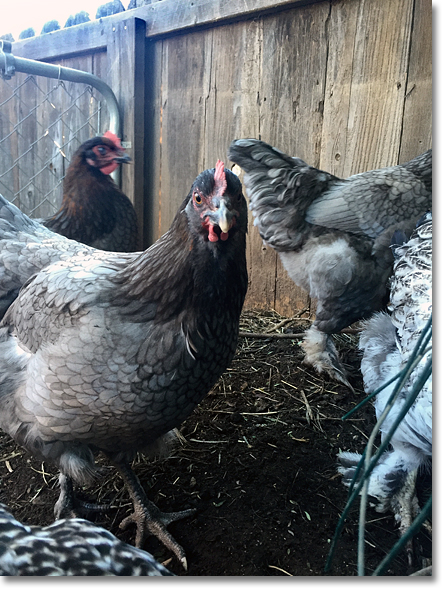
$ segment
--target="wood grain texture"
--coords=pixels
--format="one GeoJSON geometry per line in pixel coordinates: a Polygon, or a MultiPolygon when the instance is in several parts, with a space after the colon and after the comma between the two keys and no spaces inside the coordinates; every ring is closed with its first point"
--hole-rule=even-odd
{"type": "Polygon", "coordinates": [[[17,206],[19,206],[20,198],[20,169],[17,163],[19,154],[18,151],[18,137],[14,130],[14,126],[17,120],[18,114],[18,104],[14,97],[18,91],[18,87],[23,80],[25,76],[16,76],[7,81],[0,87],[3,91],[2,96],[2,107],[0,111],[0,138],[7,138],[1,151],[1,162],[3,174],[0,178],[0,193],[9,200],[14,201],[17,206]]]}
{"type": "Polygon", "coordinates": [[[180,36],[163,41],[161,88],[161,183],[160,192],[161,198],[158,211],[159,235],[163,234],[168,228],[182,200],[187,194],[194,179],[204,168],[205,163],[204,150],[204,138],[206,119],[206,102],[210,87],[212,40],[212,31],[196,32],[191,36],[180,36]]]}
{"type": "Polygon", "coordinates": [[[163,41],[154,43],[147,41],[146,48],[145,93],[146,100],[145,107],[145,179],[144,228],[144,247],[151,245],[160,237],[159,229],[162,225],[161,220],[162,186],[162,115],[163,111],[162,92],[162,78],[163,70],[162,66],[163,48],[163,41]]]}
{"type": "Polygon", "coordinates": [[[432,5],[431,0],[415,0],[411,37],[410,58],[406,86],[404,92],[405,105],[403,114],[401,143],[399,161],[405,162],[432,147],[432,5]]]}
{"type": "Polygon", "coordinates": [[[50,60],[58,57],[106,49],[107,38],[117,24],[129,18],[137,18],[145,20],[147,24],[146,36],[152,38],[198,27],[224,23],[239,19],[252,18],[256,15],[283,10],[289,7],[311,3],[318,0],[256,0],[252,2],[245,0],[183,0],[162,0],[162,1],[111,16],[93,20],[86,23],[19,41],[13,43],[13,52],[15,56],[41,60],[50,60]]]}
{"type": "Polygon", "coordinates": [[[326,68],[326,75],[324,99],[324,111],[321,141],[320,162],[320,168],[342,178],[346,174],[345,166],[348,159],[348,137],[347,130],[352,92],[352,82],[354,63],[355,41],[359,3],[339,0],[331,5],[330,14],[326,29],[327,42],[329,50],[326,68]]]}
{"type": "MultiPolygon", "coordinates": [[[[259,132],[259,91],[262,73],[262,18],[256,20],[213,29],[213,43],[210,92],[207,100],[205,141],[206,167],[214,165],[219,157],[228,166],[232,165],[227,158],[228,147],[234,138],[248,136],[257,136],[259,132]]],[[[269,275],[265,271],[266,267],[259,258],[264,255],[260,247],[261,240],[253,224],[253,217],[249,212],[249,228],[247,244],[247,254],[249,281],[246,306],[252,307],[261,304],[269,290],[263,287],[269,280],[269,275]]],[[[269,306],[273,306],[273,301],[269,301],[269,306]]],[[[273,257],[273,252],[266,255],[273,257]]]]}
{"type": "Polygon", "coordinates": [[[107,39],[107,70],[106,81],[114,91],[119,104],[123,122],[121,140],[130,142],[131,146],[127,151],[132,159],[131,165],[122,166],[122,189],[132,202],[137,214],[141,247],[143,233],[144,213],[144,118],[145,112],[144,97],[145,87],[144,80],[145,58],[145,22],[137,18],[126,18],[116,22],[107,39]]]}
{"type": "Polygon", "coordinates": [[[205,26],[225,23],[226,21],[230,23],[235,20],[254,17],[296,6],[308,4],[315,0],[255,0],[251,2],[247,0],[194,0],[190,2],[183,0],[164,0],[137,9],[148,22],[147,35],[151,37],[168,34],[200,26],[205,26]]]}
{"type": "MultiPolygon", "coordinates": [[[[135,165],[126,167],[122,189],[129,193],[144,221],[144,247],[166,232],[182,198],[199,172],[214,165],[218,158],[225,160],[229,142],[238,137],[258,137],[331,173],[344,177],[357,172],[403,162],[432,146],[431,0],[337,0],[309,2],[281,0],[193,0],[163,0],[141,8],[13,44],[15,55],[51,61],[93,72],[111,85],[121,102],[124,119],[124,138],[132,142],[135,165]],[[136,17],[146,22],[145,38],[141,41],[136,17]]],[[[251,308],[272,308],[290,315],[297,307],[316,309],[305,293],[293,285],[273,250],[264,246],[250,216],[247,253],[250,284],[245,306],[251,308]]],[[[8,162],[35,134],[29,119],[26,138],[19,147],[17,137],[8,143],[8,162]]],[[[19,194],[26,207],[33,207],[34,178],[27,194],[19,194]]],[[[33,105],[32,91],[28,97],[23,95],[19,116],[33,105]]],[[[46,154],[31,154],[24,168],[32,173],[36,160],[46,154]]],[[[8,175],[8,182],[17,187],[22,173],[16,169],[8,175]]],[[[42,112],[39,123],[51,124],[51,114],[42,112]]],[[[0,130],[6,129],[1,110],[0,130]]],[[[104,122],[107,110],[103,107],[101,117],[104,122]]],[[[0,104],[4,94],[0,83],[0,104]]]]}
{"type": "MultiPolygon", "coordinates": [[[[285,152],[302,158],[313,165],[318,165],[322,131],[325,77],[327,55],[326,26],[329,15],[329,4],[325,2],[318,4],[288,11],[282,19],[279,14],[264,18],[263,39],[263,70],[260,94],[261,100],[261,138],[285,152]]],[[[269,273],[270,278],[274,276],[274,284],[268,286],[273,288],[274,297],[273,308],[280,313],[291,315],[296,309],[308,307],[309,301],[307,293],[295,285],[288,276],[277,255],[275,261],[276,268],[269,273]]]]}
{"type": "Polygon", "coordinates": [[[62,199],[62,187],[60,183],[63,173],[63,159],[56,144],[60,145],[62,134],[62,123],[59,116],[65,109],[63,102],[64,89],[58,85],[57,80],[31,76],[23,87],[23,97],[26,102],[21,103],[23,108],[18,120],[22,121],[18,135],[18,152],[25,155],[20,168],[22,173],[21,188],[22,195],[20,199],[20,208],[32,217],[45,217],[55,213],[62,199]],[[35,148],[29,149],[35,141],[35,148]]]}
{"type": "Polygon", "coordinates": [[[65,57],[77,54],[106,50],[107,38],[114,25],[113,19],[116,17],[108,17],[105,19],[94,20],[90,22],[30,38],[13,43],[12,48],[12,53],[18,57],[47,61],[52,61],[57,59],[61,56],[65,57]]]}
{"type": "Polygon", "coordinates": [[[351,94],[346,131],[347,136],[345,162],[342,171],[343,176],[398,163],[402,125],[404,93],[406,82],[414,0],[405,0],[399,4],[396,0],[386,0],[382,2],[370,0],[361,0],[358,4],[358,10],[354,42],[353,64],[350,90],[351,94]]]}

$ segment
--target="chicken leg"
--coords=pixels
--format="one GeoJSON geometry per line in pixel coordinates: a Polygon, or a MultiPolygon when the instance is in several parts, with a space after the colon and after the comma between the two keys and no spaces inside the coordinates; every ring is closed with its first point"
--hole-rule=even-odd
{"type": "Polygon", "coordinates": [[[91,511],[98,512],[104,512],[110,509],[110,505],[101,505],[82,501],[75,497],[72,479],[64,474],[60,472],[59,476],[60,494],[58,499],[54,507],[54,515],[56,520],[64,518],[83,518],[85,512],[91,511]]]}
{"type": "Polygon", "coordinates": [[[345,370],[339,358],[339,355],[330,335],[320,331],[314,324],[306,331],[302,345],[305,352],[304,363],[313,366],[318,373],[325,373],[334,379],[339,381],[351,389],[354,394],[354,389],[347,380],[345,370]]]}
{"type": "MultiPolygon", "coordinates": [[[[414,468],[407,476],[403,485],[395,497],[395,513],[396,520],[400,520],[399,532],[401,537],[406,533],[413,523],[413,519],[417,517],[421,511],[418,500],[416,490],[416,483],[418,470],[414,468]]],[[[406,552],[409,567],[413,566],[413,539],[409,539],[406,545],[406,552]]],[[[427,520],[422,524],[429,534],[431,534],[431,526],[427,520]]]]}
{"type": "Polygon", "coordinates": [[[63,518],[76,518],[78,515],[74,507],[75,502],[72,479],[60,472],[59,476],[60,494],[58,499],[54,507],[54,515],[56,520],[63,518]]]}
{"type": "Polygon", "coordinates": [[[137,530],[135,543],[136,547],[141,548],[148,533],[150,533],[157,537],[162,543],[174,553],[186,571],[187,569],[187,561],[184,550],[167,530],[166,526],[172,522],[185,518],[194,514],[197,510],[191,509],[178,512],[165,513],[161,512],[155,504],[149,501],[137,477],[128,464],[124,462],[117,462],[113,460],[113,464],[122,477],[126,485],[132,500],[134,507],[134,512],[123,520],[120,524],[120,529],[126,529],[129,524],[133,523],[137,525],[137,530]]]}

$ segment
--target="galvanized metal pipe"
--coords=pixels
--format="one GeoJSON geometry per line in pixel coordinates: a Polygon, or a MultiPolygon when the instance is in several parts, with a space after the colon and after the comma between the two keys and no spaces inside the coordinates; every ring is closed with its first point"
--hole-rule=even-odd
{"type": "MultiPolygon", "coordinates": [[[[110,117],[109,130],[114,133],[121,138],[121,117],[118,102],[114,93],[110,87],[99,77],[91,73],[66,67],[14,56],[11,51],[12,47],[11,43],[7,41],[0,41],[0,74],[2,78],[9,79],[17,72],[46,77],[70,82],[81,83],[92,86],[102,94],[106,101],[110,117]]],[[[120,169],[119,167],[111,174],[117,184],[119,184],[120,178],[120,169]]]]}

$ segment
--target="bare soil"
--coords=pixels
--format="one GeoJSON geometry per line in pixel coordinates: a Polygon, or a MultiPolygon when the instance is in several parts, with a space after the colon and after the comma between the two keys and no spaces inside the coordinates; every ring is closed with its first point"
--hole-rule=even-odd
{"type": "MultiPolygon", "coordinates": [[[[194,517],[173,524],[168,528],[186,551],[189,565],[187,574],[155,538],[149,536],[144,547],[178,576],[357,576],[358,502],[353,508],[344,526],[330,570],[325,574],[324,568],[338,520],[346,504],[347,493],[336,471],[336,455],[341,450],[362,451],[374,424],[374,413],[370,402],[345,422],[341,417],[365,397],[359,370],[360,360],[355,336],[341,335],[336,340],[356,392],[320,376],[302,363],[301,333],[309,324],[307,319],[287,320],[272,312],[258,313],[244,312],[241,331],[274,334],[265,338],[241,337],[236,356],[229,368],[203,402],[182,426],[183,442],[170,458],[152,463],[139,454],[133,466],[150,498],[165,512],[195,507],[198,511],[194,517]],[[293,338],[280,337],[292,333],[293,338]]],[[[57,471],[50,465],[37,462],[20,448],[6,435],[0,433],[0,498],[20,520],[29,524],[46,525],[53,521],[53,506],[58,496],[57,471]]],[[[134,527],[122,532],[118,523],[131,512],[131,503],[120,479],[106,462],[102,460],[104,474],[94,488],[79,490],[79,497],[112,504],[106,513],[90,513],[88,517],[130,544],[134,542],[134,527]]],[[[366,525],[366,574],[370,575],[398,539],[397,526],[392,515],[378,513],[370,508],[366,525]]],[[[395,558],[384,575],[395,576],[407,575],[421,568],[431,556],[431,540],[422,531],[415,539],[415,562],[410,569],[404,551],[395,558]]]]}

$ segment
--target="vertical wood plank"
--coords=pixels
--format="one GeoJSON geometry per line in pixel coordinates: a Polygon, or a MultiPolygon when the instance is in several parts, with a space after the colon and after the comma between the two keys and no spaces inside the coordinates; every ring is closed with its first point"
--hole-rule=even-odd
{"type": "Polygon", "coordinates": [[[147,40],[146,45],[145,78],[145,95],[146,99],[145,108],[145,191],[144,214],[144,248],[148,247],[160,237],[161,220],[162,184],[162,139],[163,91],[163,67],[162,63],[163,57],[163,40],[155,41],[147,40]]]}
{"type": "Polygon", "coordinates": [[[112,27],[108,28],[109,34],[107,46],[107,65],[108,71],[107,82],[112,87],[120,106],[121,113],[124,113],[122,139],[131,143],[131,148],[127,150],[132,159],[132,166],[122,167],[122,189],[132,202],[137,214],[141,247],[143,233],[144,207],[144,134],[145,48],[145,22],[132,16],[117,22],[112,27]]]}
{"type": "MultiPolygon", "coordinates": [[[[412,17],[413,0],[405,0],[399,3],[398,0],[361,0],[358,5],[351,87],[351,96],[347,124],[347,145],[342,172],[343,176],[398,163],[402,123],[404,95],[406,84],[412,17]]],[[[332,121],[327,131],[333,133],[332,121]]]]}
{"type": "Polygon", "coordinates": [[[347,127],[350,109],[352,76],[353,76],[356,29],[358,21],[359,2],[349,2],[345,0],[339,0],[331,4],[330,16],[327,25],[328,58],[326,65],[326,83],[324,99],[324,116],[321,141],[320,168],[342,178],[346,174],[347,152],[347,127]]]}
{"type": "MultiPolygon", "coordinates": [[[[227,157],[227,150],[232,140],[241,137],[257,137],[259,133],[259,89],[261,76],[262,32],[262,18],[244,23],[239,23],[226,27],[218,27],[213,30],[212,72],[205,116],[205,168],[214,166],[218,157],[231,167],[227,157]]],[[[259,246],[262,242],[253,224],[253,218],[249,211],[249,230],[247,242],[247,254],[249,281],[249,288],[245,304],[246,308],[262,307],[262,288],[268,278],[263,267],[262,260],[257,260],[255,242],[258,241],[258,257],[264,256],[259,246]]]]}
{"type": "Polygon", "coordinates": [[[162,85],[161,178],[161,199],[159,203],[159,235],[163,234],[169,227],[179,205],[188,192],[193,181],[204,168],[205,163],[204,152],[204,134],[206,103],[209,92],[211,72],[212,31],[199,31],[191,35],[181,36],[164,40],[162,61],[163,65],[162,85]]]}
{"type": "Polygon", "coordinates": [[[402,124],[402,135],[399,162],[405,162],[432,147],[432,5],[431,0],[415,0],[413,23],[411,34],[411,48],[407,82],[405,90],[405,105],[402,124]]]}
{"type": "Polygon", "coordinates": [[[18,76],[14,76],[10,80],[4,81],[0,86],[0,100],[2,104],[0,111],[0,193],[7,199],[14,202],[19,207],[18,198],[16,201],[14,196],[19,190],[19,180],[18,167],[14,165],[18,157],[18,140],[17,133],[14,128],[17,120],[17,101],[16,97],[18,80],[18,76]]]}
{"type": "MultiPolygon", "coordinates": [[[[325,2],[264,18],[263,43],[263,69],[261,89],[261,115],[260,130],[262,139],[291,155],[299,156],[313,165],[318,165],[321,146],[325,84],[325,71],[327,54],[326,29],[329,13],[329,3],[325,2]]],[[[294,284],[287,274],[278,257],[275,258],[275,272],[270,272],[268,260],[266,267],[269,273],[268,289],[273,288],[271,283],[274,275],[274,299],[273,306],[278,312],[289,315],[297,309],[303,308],[310,305],[308,294],[294,284]]],[[[272,293],[270,293],[265,297],[267,306],[272,293]]]]}
{"type": "MultiPolygon", "coordinates": [[[[57,80],[52,80],[55,88],[53,101],[57,108],[60,118],[57,136],[55,129],[51,130],[51,136],[54,141],[54,155],[51,164],[53,173],[58,179],[57,201],[55,210],[60,206],[63,194],[63,179],[71,162],[73,154],[80,145],[95,134],[90,132],[89,118],[90,94],[85,85],[64,81],[57,85],[57,80]]],[[[58,61],[59,65],[77,69],[83,71],[90,72],[92,68],[92,54],[79,57],[75,57],[58,61]]]]}
{"type": "MultiPolygon", "coordinates": [[[[63,90],[60,90],[60,97],[62,102],[63,116],[63,135],[62,140],[64,145],[66,145],[66,154],[70,160],[73,154],[78,147],[88,139],[94,136],[95,132],[91,130],[91,126],[89,123],[91,94],[85,84],[80,84],[72,82],[63,82],[62,86],[63,90]]],[[[88,55],[69,58],[62,61],[61,65],[87,72],[92,72],[93,68],[93,55],[88,55]]]]}
{"type": "Polygon", "coordinates": [[[44,125],[44,121],[41,116],[41,109],[39,105],[42,101],[46,90],[45,85],[43,88],[39,87],[39,80],[35,77],[22,74],[17,79],[17,97],[18,103],[16,107],[17,142],[16,146],[17,152],[16,166],[18,173],[18,187],[16,205],[30,216],[35,216],[34,210],[40,199],[38,176],[38,171],[45,154],[40,156],[38,138],[41,137],[44,125]]]}
{"type": "MultiPolygon", "coordinates": [[[[92,115],[92,111],[96,110],[99,102],[99,114],[93,120],[96,125],[91,134],[92,135],[105,133],[109,129],[110,123],[110,113],[105,101],[100,93],[96,89],[92,89],[92,95],[95,99],[90,102],[90,116],[92,115]]],[[[107,83],[107,60],[108,58],[107,51],[100,51],[92,54],[92,73],[99,77],[107,83]]]]}

